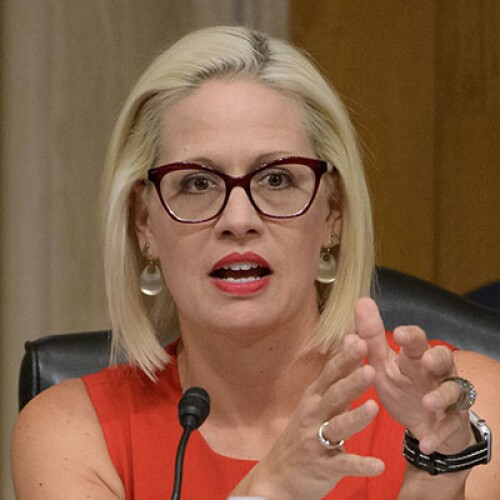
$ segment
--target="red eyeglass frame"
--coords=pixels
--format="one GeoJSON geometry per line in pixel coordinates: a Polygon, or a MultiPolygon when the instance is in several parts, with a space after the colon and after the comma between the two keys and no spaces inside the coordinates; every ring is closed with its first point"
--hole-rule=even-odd
{"type": "MultiPolygon", "coordinates": [[[[170,217],[178,222],[189,224],[206,222],[217,218],[224,210],[233,188],[240,187],[244,189],[252,205],[258,213],[267,217],[275,219],[287,219],[303,215],[311,206],[316,196],[322,175],[328,171],[328,162],[324,160],[296,156],[292,156],[274,160],[261,166],[245,175],[238,177],[234,177],[207,166],[192,162],[178,162],[157,166],[148,170],[147,175],[147,180],[153,184],[164,208],[170,217]],[[285,164],[297,164],[306,166],[312,169],[315,175],[315,185],[310,199],[303,209],[294,214],[282,216],[272,215],[265,212],[259,208],[252,196],[250,188],[251,179],[261,171],[268,168],[278,166],[285,164]],[[163,197],[161,190],[161,180],[169,172],[190,169],[195,169],[209,172],[218,176],[225,182],[225,198],[220,208],[215,215],[205,219],[192,220],[188,220],[180,218],[169,208],[163,197]]],[[[333,166],[331,172],[332,173],[337,169],[333,166]]]]}

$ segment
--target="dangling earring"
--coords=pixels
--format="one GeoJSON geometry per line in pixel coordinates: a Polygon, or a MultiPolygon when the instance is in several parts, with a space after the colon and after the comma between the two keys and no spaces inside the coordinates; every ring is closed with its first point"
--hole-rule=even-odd
{"type": "Polygon", "coordinates": [[[141,291],[144,295],[151,296],[157,296],[163,289],[163,279],[159,268],[151,257],[150,244],[146,243],[144,247],[143,254],[144,258],[149,262],[141,273],[139,282],[141,291]]]}
{"type": "Polygon", "coordinates": [[[335,280],[336,265],[336,261],[334,256],[332,252],[333,248],[339,244],[338,236],[332,235],[333,244],[326,248],[321,249],[318,268],[316,277],[316,281],[323,284],[332,284],[335,280]]]}

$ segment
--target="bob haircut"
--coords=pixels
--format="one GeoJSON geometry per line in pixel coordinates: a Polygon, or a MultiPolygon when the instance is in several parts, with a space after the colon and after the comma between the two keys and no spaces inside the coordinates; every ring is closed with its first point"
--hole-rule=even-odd
{"type": "MultiPolygon", "coordinates": [[[[176,309],[168,290],[153,298],[143,296],[139,289],[139,274],[146,264],[135,236],[133,191],[139,180],[146,179],[147,171],[157,162],[162,121],[169,106],[193,92],[209,79],[241,79],[258,82],[281,93],[299,104],[304,111],[305,125],[318,157],[337,167],[338,175],[326,174],[333,205],[340,203],[342,218],[341,242],[338,250],[335,286],[317,284],[321,323],[306,347],[324,352],[335,349],[344,335],[354,328],[354,307],[358,298],[369,293],[374,263],[374,245],[370,203],[356,136],[347,113],[339,97],[308,58],[289,44],[243,27],[221,27],[205,28],[185,36],[157,57],[141,77],[125,102],[111,138],[106,161],[103,186],[104,222],[104,258],[106,287],[112,330],[112,359],[125,356],[131,364],[139,366],[149,377],[155,379],[155,372],[170,361],[161,344],[179,335],[176,309]]],[[[144,190],[144,196],[149,196],[151,186],[144,190]]]]}

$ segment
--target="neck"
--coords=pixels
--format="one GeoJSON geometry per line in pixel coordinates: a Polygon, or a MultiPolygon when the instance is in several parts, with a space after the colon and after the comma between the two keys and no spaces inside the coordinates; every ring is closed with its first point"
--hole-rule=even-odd
{"type": "Polygon", "coordinates": [[[306,387],[317,378],[327,358],[317,353],[305,354],[304,345],[317,327],[319,319],[317,315],[305,315],[277,328],[275,324],[269,331],[211,331],[181,322],[182,339],[178,351],[179,376],[183,390],[195,385],[203,387],[209,392],[211,399],[211,413],[200,430],[207,443],[215,452],[235,458],[259,460],[268,453],[284,430],[296,408],[306,387]]]}
{"type": "Polygon", "coordinates": [[[226,425],[240,424],[245,421],[253,422],[258,415],[259,421],[276,419],[283,415],[290,415],[297,405],[304,390],[319,374],[325,362],[325,357],[315,353],[305,353],[304,348],[305,341],[318,325],[316,320],[313,324],[292,328],[283,328],[268,334],[261,332],[225,334],[197,330],[192,328],[183,330],[178,356],[180,382],[183,389],[196,385],[202,386],[211,394],[212,408],[211,420],[226,425]]]}

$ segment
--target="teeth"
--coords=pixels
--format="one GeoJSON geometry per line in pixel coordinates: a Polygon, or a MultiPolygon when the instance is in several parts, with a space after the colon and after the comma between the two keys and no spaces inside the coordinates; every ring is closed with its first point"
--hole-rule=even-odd
{"type": "Polygon", "coordinates": [[[234,263],[227,265],[223,266],[223,269],[227,270],[238,271],[248,271],[252,269],[256,269],[260,267],[257,263],[247,262],[242,262],[240,263],[234,263]]]}
{"type": "Polygon", "coordinates": [[[237,283],[245,283],[258,280],[262,278],[258,277],[254,277],[238,278],[228,277],[223,279],[225,281],[237,283]]]}

